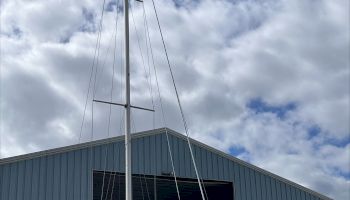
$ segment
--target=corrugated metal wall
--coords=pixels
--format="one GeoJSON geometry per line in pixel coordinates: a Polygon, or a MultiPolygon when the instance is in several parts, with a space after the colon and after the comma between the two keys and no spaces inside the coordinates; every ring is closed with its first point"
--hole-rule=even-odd
{"type": "MultiPolygon", "coordinates": [[[[63,199],[72,200],[92,200],[92,169],[124,172],[124,142],[120,140],[114,142],[51,155],[45,155],[35,158],[0,165],[0,200],[59,200],[63,199]]],[[[321,199],[305,191],[258,171],[222,156],[198,145],[193,145],[196,161],[201,175],[203,179],[232,181],[234,185],[235,195],[236,200],[317,200],[321,199]]],[[[157,134],[143,137],[134,138],[132,142],[133,161],[133,173],[139,173],[153,175],[172,172],[165,134],[157,134]]],[[[175,168],[177,176],[195,178],[195,175],[186,141],[174,135],[169,135],[173,152],[175,168]]]]}

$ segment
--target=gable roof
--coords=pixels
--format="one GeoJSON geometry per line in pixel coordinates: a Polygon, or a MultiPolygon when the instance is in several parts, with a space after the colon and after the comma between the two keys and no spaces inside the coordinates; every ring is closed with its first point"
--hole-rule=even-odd
{"type": "MultiPolygon", "coordinates": [[[[0,159],[0,165],[3,165],[24,160],[32,159],[40,157],[45,156],[62,153],[81,149],[89,147],[102,145],[124,140],[126,136],[122,135],[120,136],[114,137],[87,142],[46,150],[27,154],[11,157],[0,159]]],[[[322,199],[331,200],[331,198],[309,189],[305,187],[291,181],[263,169],[249,163],[235,157],[231,155],[216,149],[194,139],[190,138],[191,145],[196,145],[221,156],[229,160],[264,174],[274,178],[280,181],[292,186],[300,189],[316,196],[322,199]]],[[[131,134],[132,138],[137,138],[160,134],[165,134],[165,129],[170,134],[180,139],[187,140],[186,136],[182,134],[168,128],[160,128],[152,130],[144,131],[131,134]]]]}

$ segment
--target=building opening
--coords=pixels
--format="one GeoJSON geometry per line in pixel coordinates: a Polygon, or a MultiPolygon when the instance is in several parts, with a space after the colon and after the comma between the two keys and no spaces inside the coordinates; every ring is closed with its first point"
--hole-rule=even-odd
{"type": "MultiPolygon", "coordinates": [[[[138,174],[133,174],[132,178],[133,184],[133,200],[168,200],[177,199],[176,185],[175,184],[174,177],[170,176],[154,176],[138,174]]],[[[125,200],[125,173],[112,172],[94,171],[93,174],[93,200],[100,200],[102,195],[102,199],[115,200],[125,200]]],[[[205,192],[207,199],[233,200],[233,182],[207,180],[203,180],[204,184],[205,192]]],[[[197,180],[198,179],[184,178],[177,177],[177,181],[179,189],[180,196],[182,200],[202,200],[197,180]]]]}

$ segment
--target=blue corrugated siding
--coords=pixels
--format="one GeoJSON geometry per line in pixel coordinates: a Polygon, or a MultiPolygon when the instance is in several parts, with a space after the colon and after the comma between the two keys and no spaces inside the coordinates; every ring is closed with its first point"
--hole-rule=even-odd
{"type": "MultiPolygon", "coordinates": [[[[57,200],[63,199],[72,200],[80,200],[92,199],[92,170],[103,170],[124,172],[124,141],[118,141],[112,143],[88,147],[82,149],[50,155],[44,155],[38,158],[28,160],[24,160],[0,165],[0,196],[1,200],[57,200]]],[[[304,200],[321,199],[313,195],[260,172],[247,167],[226,158],[218,154],[196,145],[192,145],[193,150],[198,169],[200,174],[204,179],[232,181],[234,186],[235,200],[253,200],[257,199],[266,200],[304,200]]],[[[160,175],[165,172],[168,173],[172,171],[166,137],[165,133],[136,138],[132,140],[133,160],[133,173],[143,173],[151,175],[160,175]]],[[[173,153],[174,165],[177,176],[195,178],[195,174],[188,146],[186,141],[169,133],[170,143],[173,153]]]]}

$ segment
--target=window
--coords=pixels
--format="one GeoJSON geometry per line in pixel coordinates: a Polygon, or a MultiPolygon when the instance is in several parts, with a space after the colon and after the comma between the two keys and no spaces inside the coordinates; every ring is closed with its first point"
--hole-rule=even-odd
{"type": "MultiPolygon", "coordinates": [[[[154,176],[137,174],[133,174],[132,180],[133,182],[133,200],[158,200],[177,199],[177,195],[175,182],[173,176],[154,176]]],[[[125,173],[109,172],[103,173],[103,171],[93,171],[93,200],[101,200],[101,193],[103,190],[102,199],[117,200],[125,200],[125,173]]],[[[219,196],[221,200],[233,200],[233,186],[232,182],[203,180],[206,194],[209,199],[218,199],[219,196]]],[[[201,200],[201,196],[198,184],[197,179],[183,178],[177,178],[181,200],[201,200]]]]}

